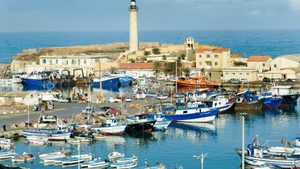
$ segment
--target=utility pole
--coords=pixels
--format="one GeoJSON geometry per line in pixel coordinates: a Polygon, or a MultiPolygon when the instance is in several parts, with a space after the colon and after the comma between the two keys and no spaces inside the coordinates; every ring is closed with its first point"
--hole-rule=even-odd
{"type": "Polygon", "coordinates": [[[207,153],[205,154],[202,153],[201,155],[197,156],[192,156],[195,158],[201,161],[201,169],[204,169],[204,160],[208,154],[207,153]]]}
{"type": "Polygon", "coordinates": [[[240,114],[242,117],[242,169],[245,169],[245,152],[244,154],[245,150],[245,116],[248,114],[244,112],[245,113],[240,113],[240,114]]]}
{"type": "Polygon", "coordinates": [[[177,60],[176,58],[176,63],[175,67],[176,71],[176,83],[175,81],[176,89],[175,91],[177,95],[178,86],[177,85],[178,76],[178,74],[177,70],[178,72],[177,67],[177,60]]]}

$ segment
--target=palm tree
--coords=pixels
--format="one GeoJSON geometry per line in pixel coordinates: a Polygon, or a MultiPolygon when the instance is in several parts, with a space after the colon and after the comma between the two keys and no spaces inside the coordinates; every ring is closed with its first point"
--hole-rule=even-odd
{"type": "Polygon", "coordinates": [[[161,64],[159,61],[154,61],[153,63],[154,69],[156,76],[158,76],[159,70],[160,72],[161,64]]]}
{"type": "Polygon", "coordinates": [[[190,68],[187,67],[182,70],[183,71],[186,78],[188,78],[190,75],[190,68]]]}

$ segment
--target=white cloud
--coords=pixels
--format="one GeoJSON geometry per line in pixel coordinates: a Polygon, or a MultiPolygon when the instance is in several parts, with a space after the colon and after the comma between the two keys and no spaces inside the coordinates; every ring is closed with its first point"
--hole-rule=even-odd
{"type": "Polygon", "coordinates": [[[289,4],[291,9],[294,11],[300,11],[300,0],[289,0],[289,4]]]}

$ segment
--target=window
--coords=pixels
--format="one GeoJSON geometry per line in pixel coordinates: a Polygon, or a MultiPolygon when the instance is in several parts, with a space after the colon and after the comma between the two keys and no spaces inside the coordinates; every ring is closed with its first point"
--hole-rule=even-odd
{"type": "Polygon", "coordinates": [[[274,68],[277,68],[277,64],[274,64],[274,68]]]}
{"type": "Polygon", "coordinates": [[[75,64],[75,60],[73,58],[72,60],[72,64],[75,64]]]}
{"type": "Polygon", "coordinates": [[[183,114],[185,114],[189,111],[183,111],[183,114]]]}
{"type": "Polygon", "coordinates": [[[228,73],[225,74],[228,75],[228,73]]]}
{"type": "Polygon", "coordinates": [[[68,65],[68,60],[66,60],[66,64],[68,65]]]}
{"type": "Polygon", "coordinates": [[[86,64],[86,59],[84,59],[84,64],[86,64]]]}
{"type": "Polygon", "coordinates": [[[78,65],[80,65],[80,59],[78,59],[78,65]]]}
{"type": "Polygon", "coordinates": [[[208,54],[205,56],[208,58],[210,58],[210,55],[208,54]]]}
{"type": "Polygon", "coordinates": [[[56,59],[56,64],[58,64],[58,59],[56,59]]]}
{"type": "Polygon", "coordinates": [[[202,62],[199,62],[199,65],[202,65],[202,62]]]}
{"type": "Polygon", "coordinates": [[[50,59],[50,65],[52,65],[52,59],[50,59]]]}
{"type": "Polygon", "coordinates": [[[45,64],[46,64],[46,59],[42,59],[42,63],[45,64]]]}
{"type": "Polygon", "coordinates": [[[231,73],[234,75],[235,75],[235,73],[231,73]]]}
{"type": "Polygon", "coordinates": [[[249,75],[249,73],[246,74],[249,75]]]}
{"type": "Polygon", "coordinates": [[[238,73],[241,75],[242,75],[242,73],[238,73]]]}
{"type": "Polygon", "coordinates": [[[265,67],[265,63],[263,63],[263,67],[265,67]]]}
{"type": "Polygon", "coordinates": [[[218,64],[218,62],[215,62],[216,67],[218,64]]]}
{"type": "Polygon", "coordinates": [[[202,55],[200,53],[199,58],[202,58],[202,55]]]}
{"type": "Polygon", "coordinates": [[[218,58],[218,55],[214,55],[214,58],[218,58]]]}

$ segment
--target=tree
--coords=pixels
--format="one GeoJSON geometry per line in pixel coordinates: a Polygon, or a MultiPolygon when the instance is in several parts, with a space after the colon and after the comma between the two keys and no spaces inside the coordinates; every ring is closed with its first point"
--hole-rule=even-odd
{"type": "Polygon", "coordinates": [[[165,55],[163,55],[162,58],[162,60],[167,60],[167,59],[165,55]]]}
{"type": "Polygon", "coordinates": [[[154,48],[152,48],[152,53],[155,54],[160,54],[160,49],[156,47],[154,48]]]}
{"type": "Polygon", "coordinates": [[[150,55],[150,52],[148,51],[144,51],[144,56],[146,56],[150,55]]]}
{"type": "Polygon", "coordinates": [[[185,60],[186,56],[185,54],[181,54],[180,57],[181,60],[185,60]]]}
{"type": "Polygon", "coordinates": [[[190,68],[187,67],[182,70],[186,78],[188,78],[190,75],[190,68]]]}
{"type": "Polygon", "coordinates": [[[132,63],[135,63],[135,60],[132,58],[128,60],[132,63]]]}
{"type": "Polygon", "coordinates": [[[153,62],[154,70],[157,77],[158,75],[158,74],[161,68],[161,63],[157,61],[155,61],[153,62]]]}

